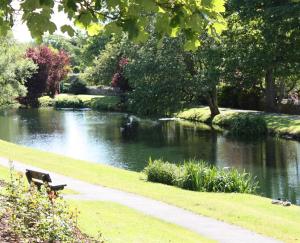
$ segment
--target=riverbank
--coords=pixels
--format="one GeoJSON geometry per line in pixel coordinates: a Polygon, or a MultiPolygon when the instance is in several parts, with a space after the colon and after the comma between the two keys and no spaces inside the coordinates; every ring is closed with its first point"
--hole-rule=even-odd
{"type": "Polygon", "coordinates": [[[116,96],[93,95],[83,95],[63,94],[59,94],[52,98],[48,96],[44,96],[39,99],[40,107],[44,107],[67,108],[72,108],[76,109],[83,108],[89,108],[94,110],[105,111],[122,111],[122,106],[120,101],[120,97],[116,96]]]}
{"type": "Polygon", "coordinates": [[[286,208],[276,205],[272,205],[270,199],[253,195],[232,193],[228,194],[222,193],[212,193],[194,192],[156,183],[151,183],[146,181],[143,173],[132,172],[100,164],[85,162],[54,154],[27,148],[2,141],[0,141],[0,156],[23,162],[32,165],[91,183],[130,192],[151,198],[177,206],[202,215],[207,216],[240,226],[268,236],[288,242],[297,242],[296,239],[299,239],[300,217],[300,207],[294,206],[286,208]],[[235,208],[239,208],[238,212],[235,208]]]}
{"type": "Polygon", "coordinates": [[[233,120],[242,116],[246,114],[250,114],[252,116],[259,116],[265,121],[269,134],[291,139],[300,139],[300,116],[296,115],[290,115],[275,113],[267,113],[258,111],[244,110],[239,110],[227,108],[220,108],[221,114],[215,116],[211,122],[210,119],[210,112],[208,107],[201,107],[195,108],[187,109],[176,114],[176,117],[182,119],[201,122],[206,123],[211,123],[219,126],[224,128],[228,128],[233,120]]]}

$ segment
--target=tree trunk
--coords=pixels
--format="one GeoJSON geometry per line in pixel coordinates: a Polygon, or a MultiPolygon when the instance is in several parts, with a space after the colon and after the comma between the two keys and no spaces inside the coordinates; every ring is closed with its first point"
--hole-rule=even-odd
{"type": "Polygon", "coordinates": [[[220,114],[219,107],[218,109],[217,96],[217,92],[216,87],[214,87],[211,92],[208,93],[207,97],[207,101],[210,109],[211,115],[211,121],[216,115],[220,114]]]}
{"type": "Polygon", "coordinates": [[[273,71],[272,69],[268,69],[266,72],[265,79],[266,86],[265,95],[265,111],[272,112],[276,111],[276,92],[275,81],[273,75],[273,71]]]}

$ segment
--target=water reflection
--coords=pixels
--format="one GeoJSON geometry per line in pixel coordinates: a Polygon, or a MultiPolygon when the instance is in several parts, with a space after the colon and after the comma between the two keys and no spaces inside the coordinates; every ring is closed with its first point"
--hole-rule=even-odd
{"type": "Polygon", "coordinates": [[[130,117],[126,114],[118,113],[103,113],[91,111],[72,111],[39,110],[33,109],[31,110],[10,110],[0,112],[0,138],[5,140],[24,145],[54,152],[81,159],[104,163],[132,170],[139,171],[143,169],[149,157],[160,158],[176,162],[191,158],[202,159],[221,167],[229,166],[252,172],[259,180],[262,194],[269,197],[285,197],[300,204],[300,142],[290,141],[270,137],[256,141],[241,141],[221,135],[217,128],[213,130],[206,125],[187,122],[156,120],[142,120],[130,117]]]}

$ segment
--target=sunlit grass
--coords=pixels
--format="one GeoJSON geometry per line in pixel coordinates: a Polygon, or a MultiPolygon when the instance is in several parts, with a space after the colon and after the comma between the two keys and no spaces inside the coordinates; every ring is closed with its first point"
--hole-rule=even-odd
{"type": "Polygon", "coordinates": [[[143,214],[137,211],[121,205],[112,202],[68,200],[68,203],[73,207],[78,208],[80,212],[79,217],[79,226],[82,231],[91,236],[97,237],[99,231],[107,242],[118,243],[122,243],[126,242],[135,243],[147,242],[156,243],[180,243],[185,242],[189,243],[210,242],[214,241],[209,240],[183,228],[157,219],[143,214]]]}
{"type": "MultiPolygon", "coordinates": [[[[256,115],[262,117],[265,122],[266,122],[269,133],[280,135],[289,135],[299,137],[300,135],[300,116],[296,115],[289,115],[273,113],[269,113],[249,111],[239,111],[234,109],[224,108],[220,108],[221,114],[216,116],[211,123],[224,127],[228,127],[235,116],[236,117],[242,116],[248,113],[254,116],[256,115]]],[[[176,114],[177,117],[183,119],[197,121],[205,123],[209,121],[210,113],[208,107],[200,107],[198,108],[193,108],[185,110],[176,114]]]]}
{"type": "Polygon", "coordinates": [[[6,142],[0,140],[0,157],[8,158],[19,161],[62,174],[92,183],[97,184],[130,192],[145,196],[171,204],[184,208],[199,214],[208,216],[241,226],[265,235],[277,238],[287,242],[296,242],[300,240],[300,206],[283,207],[278,205],[272,205],[270,199],[254,195],[233,193],[217,193],[195,192],[156,183],[147,182],[144,175],[140,173],[128,171],[105,165],[81,161],[58,155],[24,147],[6,142]]]}

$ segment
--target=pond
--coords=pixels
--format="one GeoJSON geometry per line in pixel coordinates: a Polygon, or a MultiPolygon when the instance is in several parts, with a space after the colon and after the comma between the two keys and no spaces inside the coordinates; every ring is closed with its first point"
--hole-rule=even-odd
{"type": "Polygon", "coordinates": [[[300,204],[300,142],[269,137],[254,141],[247,141],[232,139],[214,130],[203,124],[172,120],[136,119],[139,121],[128,124],[128,115],[121,113],[106,113],[87,110],[76,111],[70,110],[34,109],[20,109],[18,110],[8,110],[0,111],[0,139],[27,146],[57,153],[80,159],[103,163],[122,168],[135,171],[141,171],[146,165],[149,158],[162,158],[176,162],[191,158],[202,159],[220,167],[233,167],[250,172],[257,177],[260,183],[260,194],[272,198],[282,197],[287,198],[294,203],[300,204]]]}

